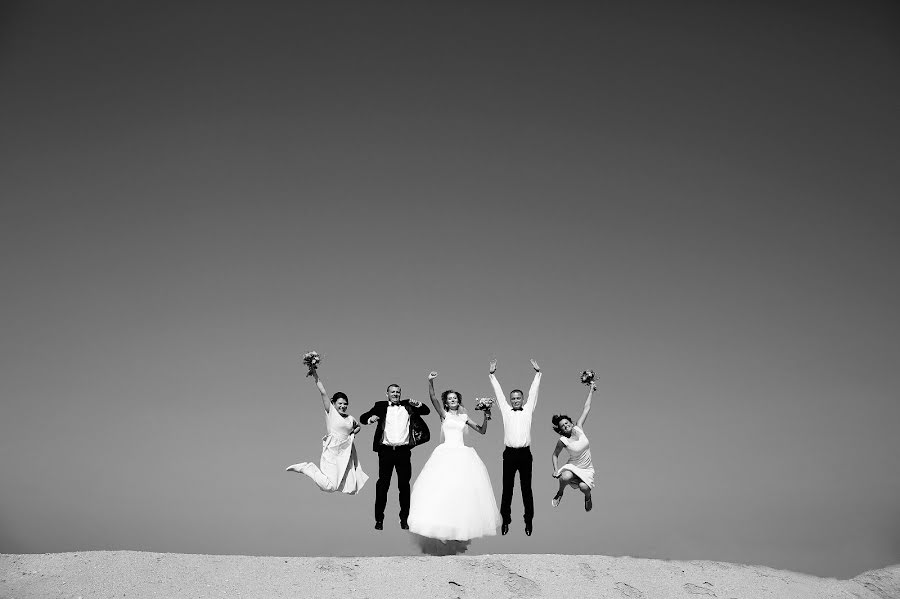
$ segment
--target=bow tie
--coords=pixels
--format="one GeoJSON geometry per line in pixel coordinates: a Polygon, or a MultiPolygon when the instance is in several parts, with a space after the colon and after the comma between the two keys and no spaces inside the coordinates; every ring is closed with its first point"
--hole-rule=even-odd
{"type": "Polygon", "coordinates": [[[514,411],[521,411],[524,409],[521,407],[515,408],[515,407],[511,409],[514,411]]]}

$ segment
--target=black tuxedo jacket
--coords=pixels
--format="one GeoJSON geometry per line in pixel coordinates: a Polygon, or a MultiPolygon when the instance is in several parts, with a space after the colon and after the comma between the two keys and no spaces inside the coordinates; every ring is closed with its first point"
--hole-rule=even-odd
{"type": "MultiPolygon", "coordinates": [[[[417,407],[411,406],[408,399],[400,400],[400,405],[404,407],[409,414],[410,424],[409,446],[413,447],[426,442],[430,439],[430,432],[422,417],[430,413],[430,409],[423,403],[417,407]]],[[[384,446],[382,442],[387,410],[389,402],[385,400],[376,402],[374,407],[360,416],[360,423],[366,425],[371,416],[378,416],[373,442],[373,450],[377,452],[384,446]]]]}

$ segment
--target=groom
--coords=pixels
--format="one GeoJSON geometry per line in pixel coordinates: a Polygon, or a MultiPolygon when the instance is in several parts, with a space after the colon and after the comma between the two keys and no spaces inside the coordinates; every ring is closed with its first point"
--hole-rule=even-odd
{"type": "Polygon", "coordinates": [[[400,510],[399,514],[401,529],[408,529],[407,519],[410,505],[411,448],[428,441],[430,434],[422,416],[429,413],[430,409],[420,402],[408,399],[401,400],[401,387],[396,384],[390,384],[386,392],[387,401],[379,401],[367,412],[360,416],[360,421],[365,424],[377,424],[373,440],[373,449],[379,456],[379,472],[376,487],[375,518],[375,530],[382,530],[387,496],[393,471],[397,470],[400,510]]]}
{"type": "Polygon", "coordinates": [[[524,511],[525,532],[528,537],[532,534],[534,510],[532,487],[532,455],[530,451],[532,418],[537,400],[541,378],[540,366],[532,358],[531,363],[536,373],[526,401],[520,389],[514,389],[507,400],[495,375],[497,364],[496,359],[492,359],[489,368],[489,378],[497,399],[504,426],[504,441],[502,487],[500,512],[502,519],[501,533],[507,535],[511,521],[511,504],[516,472],[519,474],[524,511]]]}

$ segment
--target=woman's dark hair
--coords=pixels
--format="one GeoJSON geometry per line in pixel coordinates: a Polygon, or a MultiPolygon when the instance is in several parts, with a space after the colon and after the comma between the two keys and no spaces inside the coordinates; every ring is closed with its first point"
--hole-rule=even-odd
{"type": "Polygon", "coordinates": [[[462,399],[462,395],[457,391],[449,389],[441,393],[441,398],[444,409],[446,410],[448,409],[447,396],[451,393],[455,394],[459,401],[459,405],[462,406],[463,404],[462,399]]]}
{"type": "Polygon", "coordinates": [[[568,420],[571,422],[575,422],[568,415],[564,414],[558,414],[551,417],[553,431],[554,430],[556,433],[561,434],[561,430],[559,428],[559,423],[563,420],[568,420]]]}
{"type": "Polygon", "coordinates": [[[345,393],[341,392],[338,392],[334,393],[330,400],[333,405],[337,400],[342,398],[349,403],[349,399],[347,395],[345,393]]]}

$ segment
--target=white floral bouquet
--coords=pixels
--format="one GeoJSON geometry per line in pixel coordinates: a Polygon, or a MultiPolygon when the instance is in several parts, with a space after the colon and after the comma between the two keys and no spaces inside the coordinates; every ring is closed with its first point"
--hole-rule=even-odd
{"type": "Polygon", "coordinates": [[[596,377],[594,370],[584,370],[581,374],[581,383],[587,386],[591,386],[594,381],[596,377]]]}
{"type": "Polygon", "coordinates": [[[303,354],[302,362],[308,367],[308,371],[307,376],[311,376],[317,369],[321,361],[321,356],[315,351],[311,351],[303,354]]]}
{"type": "Polygon", "coordinates": [[[484,411],[489,412],[493,406],[494,402],[494,398],[490,397],[486,397],[482,398],[475,398],[475,409],[484,411]]]}

